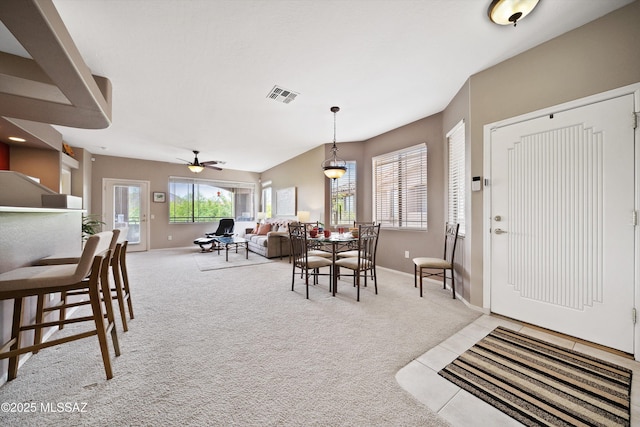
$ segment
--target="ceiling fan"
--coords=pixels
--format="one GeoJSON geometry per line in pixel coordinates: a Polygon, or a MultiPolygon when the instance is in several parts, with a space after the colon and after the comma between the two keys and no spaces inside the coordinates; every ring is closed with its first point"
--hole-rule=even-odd
{"type": "Polygon", "coordinates": [[[192,172],[196,173],[200,173],[205,168],[209,168],[217,170],[223,170],[219,167],[214,165],[226,163],[222,161],[216,161],[216,160],[200,162],[198,158],[199,151],[193,149],[194,157],[193,162],[189,162],[183,159],[178,159],[187,162],[187,166],[192,172]]]}

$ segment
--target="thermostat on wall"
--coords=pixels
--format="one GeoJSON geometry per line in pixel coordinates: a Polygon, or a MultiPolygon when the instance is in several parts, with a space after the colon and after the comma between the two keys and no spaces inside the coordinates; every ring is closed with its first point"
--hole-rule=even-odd
{"type": "Polygon", "coordinates": [[[473,177],[472,178],[472,191],[480,191],[481,189],[481,177],[479,176],[475,176],[473,177]]]}

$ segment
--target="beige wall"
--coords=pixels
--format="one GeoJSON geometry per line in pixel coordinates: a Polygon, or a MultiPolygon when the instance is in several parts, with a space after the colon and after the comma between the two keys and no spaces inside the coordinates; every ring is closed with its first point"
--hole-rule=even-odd
{"type": "MultiPolygon", "coordinates": [[[[612,13],[475,75],[470,78],[470,132],[471,174],[483,176],[483,126],[500,120],[627,85],[640,81],[640,2],[637,1],[612,13]]],[[[472,215],[471,219],[470,262],[470,302],[475,305],[482,306],[483,275],[482,192],[473,192],[471,196],[472,215]]]]}
{"type": "MultiPolygon", "coordinates": [[[[168,180],[170,176],[187,177],[195,177],[196,175],[189,171],[185,165],[108,156],[100,155],[94,155],[91,181],[92,194],[91,213],[102,214],[102,201],[103,195],[102,184],[104,178],[126,179],[146,181],[150,183],[150,195],[155,191],[166,192],[168,201],[168,180]]],[[[192,245],[195,238],[203,236],[205,232],[213,232],[217,227],[217,223],[176,224],[169,224],[169,203],[153,203],[150,199],[150,222],[149,249],[186,246],[192,245]],[[172,236],[172,240],[168,241],[168,236],[172,236]]],[[[255,183],[258,190],[259,173],[230,170],[217,171],[210,169],[206,169],[196,177],[203,179],[214,179],[255,183]]],[[[244,224],[237,224],[236,232],[244,232],[244,224]]],[[[258,197],[256,197],[255,206],[257,207],[258,197]]]]}
{"type": "Polygon", "coordinates": [[[261,177],[263,183],[271,181],[272,193],[273,199],[275,200],[277,190],[289,187],[295,186],[297,191],[297,210],[310,211],[310,220],[314,221],[318,220],[324,222],[326,217],[324,212],[325,184],[326,179],[322,173],[313,173],[317,170],[321,172],[321,164],[325,158],[324,150],[324,146],[319,146],[262,173],[261,177]]]}
{"type": "Polygon", "coordinates": [[[372,219],[372,157],[421,143],[427,143],[427,209],[428,231],[381,230],[377,258],[378,265],[400,271],[413,273],[414,265],[411,258],[418,256],[442,256],[444,236],[444,181],[445,177],[443,127],[441,113],[422,119],[368,140],[364,144],[364,153],[362,167],[365,178],[359,181],[360,196],[364,201],[364,219],[372,219]],[[404,257],[405,251],[409,251],[409,258],[404,257]]]}

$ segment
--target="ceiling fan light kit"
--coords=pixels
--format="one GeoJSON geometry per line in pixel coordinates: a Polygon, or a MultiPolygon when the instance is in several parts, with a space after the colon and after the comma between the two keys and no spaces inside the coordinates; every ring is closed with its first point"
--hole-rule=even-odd
{"type": "Polygon", "coordinates": [[[338,149],[336,145],[336,114],[340,109],[339,107],[335,106],[329,110],[334,113],[334,131],[333,144],[331,149],[332,157],[331,157],[323,162],[322,165],[323,170],[326,177],[332,179],[336,179],[342,177],[346,172],[346,162],[343,160],[337,157],[337,153],[338,149]]]}
{"type": "Polygon", "coordinates": [[[215,165],[221,163],[225,163],[220,161],[213,161],[199,162],[198,157],[199,151],[193,149],[194,157],[194,161],[187,164],[189,170],[194,173],[198,173],[202,172],[205,168],[209,168],[217,170],[223,170],[215,165]]]}
{"type": "Polygon", "coordinates": [[[501,25],[511,25],[516,26],[517,22],[525,17],[536,7],[540,0],[493,0],[488,9],[488,15],[492,22],[501,25]]]}

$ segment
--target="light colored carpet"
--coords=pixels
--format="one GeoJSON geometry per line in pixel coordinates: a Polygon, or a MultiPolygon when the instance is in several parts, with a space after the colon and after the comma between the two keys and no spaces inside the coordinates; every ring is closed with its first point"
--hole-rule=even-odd
{"type": "Polygon", "coordinates": [[[250,251],[247,258],[244,249],[239,249],[237,254],[233,249],[229,251],[228,257],[228,261],[226,260],[225,251],[221,250],[219,255],[217,251],[213,252],[207,252],[195,251],[191,248],[184,249],[192,254],[194,260],[197,266],[200,271],[208,271],[229,268],[244,267],[272,262],[272,260],[250,251]]]}
{"type": "Polygon", "coordinates": [[[338,295],[331,298],[325,278],[310,290],[310,300],[305,300],[302,280],[291,292],[291,265],[285,260],[260,265],[200,272],[190,252],[178,249],[127,254],[136,319],[130,321],[128,333],[119,332],[122,355],[113,359],[114,379],[106,381],[95,337],[43,350],[21,368],[17,379],[0,387],[0,402],[61,403],[86,402],[85,413],[0,413],[0,426],[134,425],[179,426],[443,426],[446,422],[403,390],[395,380],[396,371],[480,316],[435,284],[427,284],[425,298],[419,298],[412,276],[379,269],[379,296],[370,287],[362,290],[359,304],[349,281],[342,280],[338,295]]]}

